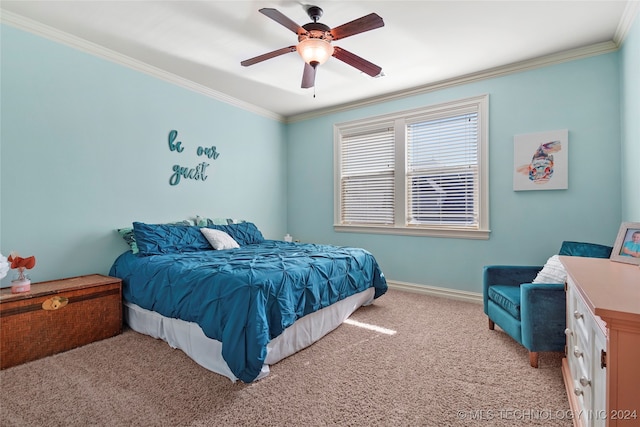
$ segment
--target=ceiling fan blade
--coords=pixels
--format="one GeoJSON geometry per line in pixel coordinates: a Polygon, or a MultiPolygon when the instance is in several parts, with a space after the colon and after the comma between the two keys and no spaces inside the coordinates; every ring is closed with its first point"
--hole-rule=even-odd
{"type": "Polygon", "coordinates": [[[375,77],[379,75],[382,71],[382,68],[342,48],[335,46],[333,56],[349,65],[354,67],[367,74],[370,76],[375,77]]]}
{"type": "Polygon", "coordinates": [[[267,53],[263,54],[247,60],[242,61],[241,64],[243,66],[249,66],[284,54],[296,51],[296,46],[291,46],[283,48],[267,53]]]}
{"type": "Polygon", "coordinates": [[[272,8],[263,8],[258,10],[260,12],[297,34],[303,34],[307,32],[298,24],[277,10],[272,8]]]}
{"type": "Polygon", "coordinates": [[[384,21],[380,16],[374,13],[370,14],[355,20],[329,30],[332,36],[334,41],[357,34],[378,28],[384,26],[384,21]]]}
{"type": "Polygon", "coordinates": [[[307,63],[305,63],[303,74],[301,87],[304,88],[310,88],[314,86],[315,81],[316,69],[317,67],[312,66],[307,63]]]}

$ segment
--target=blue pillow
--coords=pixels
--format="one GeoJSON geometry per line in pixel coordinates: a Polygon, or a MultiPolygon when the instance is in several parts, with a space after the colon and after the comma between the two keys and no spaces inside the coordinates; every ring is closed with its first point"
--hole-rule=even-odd
{"type": "MultiPolygon", "coordinates": [[[[133,254],[137,254],[139,252],[136,241],[133,229],[132,227],[126,227],[117,229],[117,231],[120,235],[130,247],[133,254]]],[[[185,225],[189,226],[194,225],[191,221],[187,220],[181,220],[181,221],[166,223],[168,225],[185,225]]]]}
{"type": "Polygon", "coordinates": [[[208,225],[208,228],[214,228],[225,232],[231,236],[240,246],[257,243],[261,243],[265,241],[264,237],[255,224],[248,222],[242,222],[242,223],[223,225],[208,225]]]}
{"type": "Polygon", "coordinates": [[[160,224],[147,224],[139,222],[133,222],[133,229],[139,252],[141,256],[175,253],[189,252],[207,250],[213,249],[207,240],[201,232],[199,227],[191,226],[160,224]]]}

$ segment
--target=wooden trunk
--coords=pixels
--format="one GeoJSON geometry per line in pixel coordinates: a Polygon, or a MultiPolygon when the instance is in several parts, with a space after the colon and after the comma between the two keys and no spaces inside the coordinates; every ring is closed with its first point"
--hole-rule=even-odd
{"type": "Polygon", "coordinates": [[[61,352],[96,341],[115,336],[122,332],[122,318],[121,279],[100,275],[88,275],[65,279],[32,284],[30,292],[12,294],[9,288],[0,290],[0,370],[61,352]]]}

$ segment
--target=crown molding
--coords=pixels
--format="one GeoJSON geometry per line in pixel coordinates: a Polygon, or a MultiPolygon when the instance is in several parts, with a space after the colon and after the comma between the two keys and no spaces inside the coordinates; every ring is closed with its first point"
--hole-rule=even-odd
{"type": "Polygon", "coordinates": [[[422,94],[451,87],[504,76],[515,73],[522,72],[552,65],[612,52],[618,50],[618,45],[612,41],[601,43],[535,58],[453,78],[444,80],[410,89],[366,99],[333,107],[286,117],[286,123],[291,123],[310,119],[325,115],[354,109],[422,94]]]}
{"type": "Polygon", "coordinates": [[[629,0],[626,6],[618,26],[614,35],[613,41],[615,42],[618,47],[620,47],[626,38],[627,35],[638,15],[640,11],[640,1],[636,0],[629,0]]]}
{"type": "Polygon", "coordinates": [[[14,13],[1,9],[0,22],[65,45],[112,62],[146,74],[225,103],[284,123],[285,117],[281,115],[235,98],[169,72],[101,46],[76,36],[64,32],[14,13]]]}
{"type": "Polygon", "coordinates": [[[613,40],[540,57],[436,82],[405,90],[299,114],[284,116],[235,98],[202,85],[88,41],[8,11],[1,9],[0,22],[63,44],[135,70],[239,108],[280,122],[291,123],[395,100],[443,89],[539,68],[616,51],[621,44],[632,25],[640,9],[640,1],[632,0],[628,2],[613,40]]]}

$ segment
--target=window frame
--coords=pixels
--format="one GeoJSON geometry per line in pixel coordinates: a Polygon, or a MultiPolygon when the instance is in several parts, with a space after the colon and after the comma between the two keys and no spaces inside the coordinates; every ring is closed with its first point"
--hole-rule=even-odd
{"type": "Polygon", "coordinates": [[[488,94],[478,96],[372,117],[334,124],[334,232],[352,232],[382,234],[423,236],[471,239],[489,239],[489,163],[488,94]],[[470,109],[476,110],[478,115],[478,222],[477,227],[442,225],[405,224],[407,205],[407,179],[406,162],[407,156],[406,125],[421,120],[428,120],[433,118],[453,116],[470,109]],[[394,130],[395,150],[395,180],[394,225],[346,224],[341,223],[342,200],[341,195],[341,168],[342,164],[341,153],[343,135],[351,135],[389,126],[391,124],[394,130]]]}

